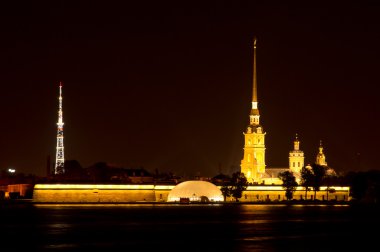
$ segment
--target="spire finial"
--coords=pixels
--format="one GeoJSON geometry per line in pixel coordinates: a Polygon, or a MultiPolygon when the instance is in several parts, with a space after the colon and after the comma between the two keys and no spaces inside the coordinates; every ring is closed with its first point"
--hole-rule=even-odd
{"type": "Polygon", "coordinates": [[[254,53],[253,64],[253,100],[251,101],[256,102],[257,102],[257,84],[256,67],[256,50],[257,40],[256,35],[253,40],[254,53]]]}
{"type": "Polygon", "coordinates": [[[323,151],[322,140],[320,140],[319,153],[321,153],[322,155],[323,151]]]}
{"type": "Polygon", "coordinates": [[[295,137],[294,144],[294,149],[295,151],[299,151],[299,147],[300,143],[298,139],[298,135],[297,132],[295,137]]]}

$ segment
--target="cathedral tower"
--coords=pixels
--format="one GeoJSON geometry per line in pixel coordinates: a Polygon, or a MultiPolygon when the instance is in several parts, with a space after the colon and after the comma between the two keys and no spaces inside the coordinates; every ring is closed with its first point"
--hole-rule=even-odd
{"type": "Polygon", "coordinates": [[[260,116],[258,108],[257,89],[256,62],[256,45],[257,39],[254,37],[253,46],[253,85],[252,104],[252,108],[250,114],[250,123],[244,133],[245,142],[244,147],[244,154],[243,158],[241,162],[241,172],[244,173],[250,183],[256,182],[260,182],[265,172],[265,133],[260,123],[260,116]]]}
{"type": "Polygon", "coordinates": [[[327,166],[326,158],[323,152],[322,140],[321,142],[320,140],[319,153],[317,155],[316,160],[316,164],[323,166],[327,166]]]}
{"type": "Polygon", "coordinates": [[[289,152],[289,169],[294,173],[300,173],[301,170],[304,165],[304,155],[303,151],[300,150],[300,141],[298,140],[298,136],[297,133],[294,142],[294,148],[293,150],[289,152]]]}

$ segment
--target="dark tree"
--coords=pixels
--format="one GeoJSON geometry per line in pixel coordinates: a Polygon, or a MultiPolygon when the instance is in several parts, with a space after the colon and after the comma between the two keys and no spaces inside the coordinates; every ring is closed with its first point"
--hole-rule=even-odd
{"type": "Polygon", "coordinates": [[[350,176],[352,176],[350,183],[351,190],[350,192],[353,199],[361,201],[366,195],[366,194],[368,187],[368,177],[367,173],[361,172],[359,172],[355,174],[350,174],[350,176]]]}
{"type": "Polygon", "coordinates": [[[65,172],[65,178],[70,181],[83,181],[87,180],[87,175],[86,171],[85,171],[77,160],[66,160],[64,164],[65,172]]]}
{"type": "Polygon", "coordinates": [[[231,183],[231,189],[230,191],[232,196],[235,198],[235,199],[237,203],[242,196],[242,192],[247,189],[248,184],[247,180],[244,174],[245,173],[238,172],[236,172],[232,174],[231,183]]]}
{"type": "Polygon", "coordinates": [[[293,198],[293,194],[296,189],[298,185],[298,184],[294,175],[291,171],[284,171],[279,174],[279,178],[282,180],[283,184],[284,185],[282,185],[286,192],[285,194],[287,199],[287,200],[291,200],[293,198]]]}
{"type": "Polygon", "coordinates": [[[350,194],[354,200],[369,203],[380,203],[380,170],[370,170],[370,171],[354,173],[353,172],[347,175],[347,179],[349,180],[350,188],[350,194]]]}
{"type": "Polygon", "coordinates": [[[223,184],[221,188],[221,191],[224,198],[224,201],[226,201],[226,198],[230,196],[231,196],[231,187],[226,183],[227,184],[223,184]]]}
{"type": "Polygon", "coordinates": [[[329,175],[325,174],[327,175],[325,176],[322,183],[326,186],[326,196],[327,202],[329,199],[329,193],[332,193],[336,190],[330,187],[334,185],[339,185],[340,183],[339,178],[335,175],[329,175]]]}
{"type": "Polygon", "coordinates": [[[305,199],[307,199],[307,193],[310,187],[312,186],[313,182],[313,173],[311,169],[306,166],[303,166],[301,170],[301,184],[304,188],[305,186],[305,199]]]}
{"type": "Polygon", "coordinates": [[[313,164],[312,167],[313,178],[312,181],[312,185],[314,192],[314,200],[316,199],[316,195],[317,191],[319,191],[326,173],[326,171],[325,167],[317,164],[313,164]]]}
{"type": "Polygon", "coordinates": [[[108,170],[109,167],[108,167],[107,163],[103,162],[99,162],[87,168],[89,175],[94,184],[95,183],[102,183],[107,182],[109,181],[108,170]]]}

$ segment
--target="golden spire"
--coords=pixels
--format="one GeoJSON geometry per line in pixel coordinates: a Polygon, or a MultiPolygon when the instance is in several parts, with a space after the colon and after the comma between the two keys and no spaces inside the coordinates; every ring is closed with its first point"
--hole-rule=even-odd
{"type": "Polygon", "coordinates": [[[252,103],[252,107],[250,115],[250,124],[253,125],[258,125],[260,124],[259,120],[260,114],[258,108],[257,90],[257,86],[256,67],[256,47],[257,41],[256,37],[254,37],[253,42],[254,51],[253,60],[253,90],[252,103]]]}
{"type": "Polygon", "coordinates": [[[256,68],[256,47],[257,39],[255,36],[254,39],[253,45],[254,47],[253,64],[253,97],[252,102],[257,102],[257,85],[256,68]]]}

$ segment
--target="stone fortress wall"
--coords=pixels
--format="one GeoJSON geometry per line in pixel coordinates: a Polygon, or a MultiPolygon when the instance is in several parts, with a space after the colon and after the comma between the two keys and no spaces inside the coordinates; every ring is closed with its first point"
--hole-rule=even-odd
{"type": "MultiPolygon", "coordinates": [[[[117,203],[140,202],[166,202],[169,194],[174,185],[96,185],[88,184],[84,185],[76,184],[36,184],[33,191],[33,202],[38,203],[117,203]]],[[[242,194],[241,202],[273,202],[285,200],[285,192],[281,186],[249,186],[242,194]]],[[[349,201],[349,187],[329,187],[332,189],[328,195],[328,200],[345,201],[349,201]]],[[[305,191],[303,187],[298,187],[293,198],[297,200],[305,199],[305,191]]],[[[321,187],[321,191],[317,192],[316,200],[327,200],[327,192],[325,187],[321,187]]],[[[307,199],[313,199],[314,195],[314,191],[308,191],[307,195],[307,199]]],[[[226,201],[235,201],[230,196],[226,201]]]]}

